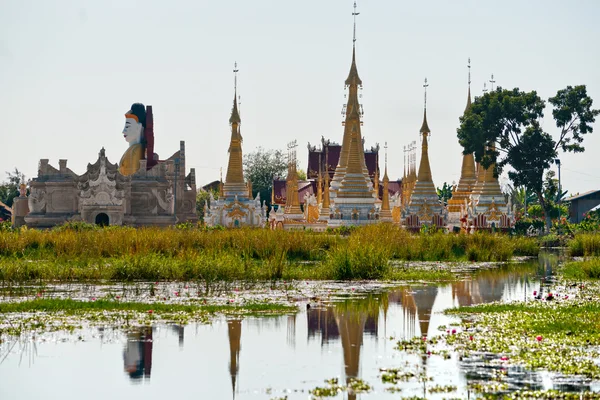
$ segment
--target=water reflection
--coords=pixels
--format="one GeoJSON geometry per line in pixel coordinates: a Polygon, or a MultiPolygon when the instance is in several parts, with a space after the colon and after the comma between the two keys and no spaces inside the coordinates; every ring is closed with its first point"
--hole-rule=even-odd
{"type": "Polygon", "coordinates": [[[229,351],[230,353],[229,370],[231,381],[233,396],[235,399],[236,389],[236,384],[239,371],[239,359],[241,348],[241,337],[242,319],[227,320],[228,329],[229,351]]]}
{"type": "Polygon", "coordinates": [[[134,329],[127,334],[127,340],[123,354],[124,366],[124,370],[132,380],[140,380],[143,378],[150,378],[152,366],[152,349],[153,345],[152,334],[152,327],[142,327],[134,329]]]}
{"type": "MultiPolygon", "coordinates": [[[[503,366],[491,367],[483,357],[459,361],[456,356],[449,358],[405,353],[394,349],[395,341],[389,341],[389,335],[398,340],[421,335],[430,337],[440,333],[438,327],[453,321],[439,312],[449,307],[526,298],[531,299],[533,290],[539,291],[551,281],[557,255],[543,256],[526,264],[477,273],[464,281],[450,284],[406,286],[386,291],[348,296],[338,295],[329,303],[313,303],[296,315],[266,318],[236,318],[220,320],[211,325],[161,325],[134,329],[112,337],[108,331],[100,334],[101,346],[95,346],[91,338],[78,345],[77,339],[64,343],[57,339],[51,347],[47,341],[38,345],[41,362],[25,367],[19,365],[19,351],[14,351],[0,367],[0,398],[38,398],[45,394],[44,388],[58,390],[63,400],[82,398],[85,389],[62,392],[60,380],[52,379],[54,369],[89,388],[88,376],[105,381],[105,386],[123,398],[138,397],[164,399],[176,385],[183,398],[236,398],[245,399],[286,397],[290,399],[306,399],[308,390],[323,385],[324,379],[340,376],[340,383],[358,377],[375,386],[377,394],[361,395],[365,398],[398,398],[393,394],[385,392],[379,375],[379,368],[395,368],[409,366],[414,372],[435,378],[434,383],[415,380],[401,384],[403,396],[422,396],[428,398],[441,398],[449,396],[427,393],[429,384],[455,385],[459,390],[450,397],[468,397],[468,382],[490,380],[503,366]],[[120,380],[111,375],[122,360],[126,378],[120,380]],[[77,353],[86,345],[86,365],[76,365],[77,353]],[[148,380],[153,373],[152,391],[130,383],[148,380]],[[118,353],[110,353],[112,339],[118,347],[118,353]],[[41,384],[26,385],[33,380],[41,384]]],[[[536,389],[556,388],[574,390],[586,385],[570,382],[554,382],[545,375],[511,367],[506,372],[510,389],[525,387],[536,389]]],[[[345,392],[336,398],[353,400],[361,397],[345,392]]]]}

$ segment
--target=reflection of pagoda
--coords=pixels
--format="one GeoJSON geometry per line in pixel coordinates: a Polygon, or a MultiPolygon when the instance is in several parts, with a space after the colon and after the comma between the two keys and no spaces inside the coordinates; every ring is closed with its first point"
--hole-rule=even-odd
{"type": "Polygon", "coordinates": [[[231,379],[232,387],[233,398],[235,398],[236,388],[236,383],[238,375],[239,369],[239,356],[241,348],[240,342],[241,340],[241,334],[242,320],[230,320],[227,322],[228,326],[228,332],[230,352],[230,358],[229,367],[231,379]]]}
{"type": "Polygon", "coordinates": [[[505,280],[494,275],[489,276],[483,277],[477,279],[477,283],[481,300],[480,302],[488,303],[501,300],[504,292],[505,280]]]}
{"type": "MultiPolygon", "coordinates": [[[[336,312],[336,320],[340,334],[344,358],[346,382],[348,383],[352,378],[358,378],[360,365],[360,354],[363,341],[363,334],[367,318],[366,313],[360,312],[345,311],[343,312],[336,312]]],[[[348,393],[348,400],[356,399],[356,395],[348,393]]]]}
{"type": "Polygon", "coordinates": [[[457,300],[459,306],[468,306],[474,304],[472,296],[473,292],[474,282],[472,281],[462,281],[458,282],[454,282],[451,284],[452,292],[452,297],[453,301],[457,300]]]}
{"type": "Polygon", "coordinates": [[[487,275],[481,275],[471,281],[456,282],[452,284],[452,296],[453,300],[457,300],[459,306],[465,306],[498,301],[502,299],[507,281],[506,277],[500,277],[495,274],[491,274],[487,275]]]}
{"type": "Polygon", "coordinates": [[[419,318],[419,324],[422,337],[423,336],[427,336],[430,322],[433,305],[434,305],[438,290],[437,286],[430,285],[432,286],[426,286],[420,289],[417,289],[413,295],[419,318]]]}
{"type": "Polygon", "coordinates": [[[321,346],[331,341],[336,341],[339,337],[339,332],[332,306],[325,308],[311,308],[307,310],[308,339],[320,335],[321,337],[321,346]]]}
{"type": "Polygon", "coordinates": [[[128,334],[128,339],[124,351],[124,369],[128,374],[131,379],[135,379],[150,378],[152,365],[152,349],[153,345],[152,336],[152,327],[142,327],[128,334]]]}
{"type": "Polygon", "coordinates": [[[179,347],[182,348],[184,343],[184,335],[185,327],[181,325],[173,325],[172,327],[173,331],[177,333],[178,337],[179,347]]]}

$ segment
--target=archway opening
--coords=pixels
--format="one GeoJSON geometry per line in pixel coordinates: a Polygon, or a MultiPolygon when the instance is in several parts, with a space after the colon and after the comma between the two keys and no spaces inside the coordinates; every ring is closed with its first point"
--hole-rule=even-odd
{"type": "Polygon", "coordinates": [[[104,227],[109,225],[109,216],[105,213],[100,213],[96,215],[95,220],[95,224],[99,226],[104,227]]]}

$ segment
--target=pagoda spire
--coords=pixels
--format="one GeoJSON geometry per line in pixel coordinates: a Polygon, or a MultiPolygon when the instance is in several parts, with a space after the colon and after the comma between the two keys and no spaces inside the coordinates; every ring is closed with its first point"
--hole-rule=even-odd
{"type": "MultiPolygon", "coordinates": [[[[452,198],[448,200],[448,212],[460,212],[465,200],[467,200],[475,188],[478,181],[478,176],[475,167],[475,163],[473,153],[468,154],[463,154],[462,160],[461,173],[458,185],[455,190],[452,198]]],[[[468,93],[466,107],[464,112],[465,116],[471,107],[471,63],[469,57],[468,62],[468,93]]]]}
{"type": "Polygon", "coordinates": [[[357,150],[358,154],[353,154],[351,158],[357,158],[362,172],[367,174],[365,181],[370,183],[370,180],[364,159],[364,150],[363,146],[360,126],[361,126],[362,109],[359,100],[358,91],[362,86],[362,81],[359,76],[356,63],[356,17],[360,14],[356,10],[356,2],[354,2],[354,10],[352,14],[354,19],[353,36],[352,59],[350,70],[347,78],[345,81],[346,90],[348,91],[346,108],[344,110],[345,116],[345,120],[343,124],[345,128],[339,160],[333,179],[332,186],[335,188],[339,187],[348,167],[349,154],[351,145],[352,137],[358,137],[358,146],[357,150]]]}
{"type": "Polygon", "coordinates": [[[389,180],[387,168],[387,141],[384,146],[385,150],[385,165],[383,181],[383,190],[381,212],[380,217],[382,221],[392,221],[392,216],[390,207],[389,196],[389,180]]]}
{"type": "Polygon", "coordinates": [[[422,149],[420,163],[417,177],[417,181],[412,192],[411,199],[417,194],[421,197],[425,197],[438,200],[437,193],[434,184],[432,180],[432,176],[428,154],[428,136],[430,136],[430,130],[427,121],[426,104],[427,96],[426,96],[428,84],[426,78],[423,86],[425,90],[424,117],[420,132],[422,135],[422,149]]]}
{"type": "Polygon", "coordinates": [[[332,186],[336,187],[336,197],[355,198],[365,198],[374,197],[374,194],[371,181],[365,161],[363,142],[361,132],[361,124],[362,110],[358,98],[358,92],[359,86],[362,87],[362,82],[358,74],[356,63],[355,47],[356,37],[356,16],[360,14],[356,10],[356,2],[354,2],[354,10],[353,14],[354,20],[353,50],[351,67],[348,77],[345,82],[349,92],[348,97],[348,102],[346,108],[346,114],[344,134],[339,163],[333,178],[332,186]]]}
{"type": "Polygon", "coordinates": [[[234,65],[234,94],[232,112],[229,120],[231,127],[231,136],[229,150],[229,160],[225,184],[244,184],[243,168],[242,159],[243,161],[242,150],[242,137],[240,131],[241,120],[238,109],[237,100],[237,74],[238,70],[236,61],[234,65]]]}

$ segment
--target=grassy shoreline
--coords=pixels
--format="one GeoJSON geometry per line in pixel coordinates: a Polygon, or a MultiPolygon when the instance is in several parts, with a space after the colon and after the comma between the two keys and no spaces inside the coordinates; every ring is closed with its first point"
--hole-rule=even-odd
{"type": "MultiPolygon", "coordinates": [[[[207,281],[305,279],[323,280],[382,279],[396,280],[414,274],[409,271],[390,267],[390,261],[508,261],[514,256],[536,256],[540,248],[535,239],[494,234],[457,235],[440,233],[412,234],[395,226],[386,224],[352,229],[343,234],[339,232],[318,233],[307,231],[286,232],[261,229],[216,230],[143,228],[139,229],[124,227],[88,230],[61,229],[45,231],[23,229],[17,232],[0,232],[0,281],[21,282],[36,280],[80,281],[99,280],[198,280],[207,281]]],[[[452,279],[449,275],[441,274],[441,279],[452,279]]]]}

